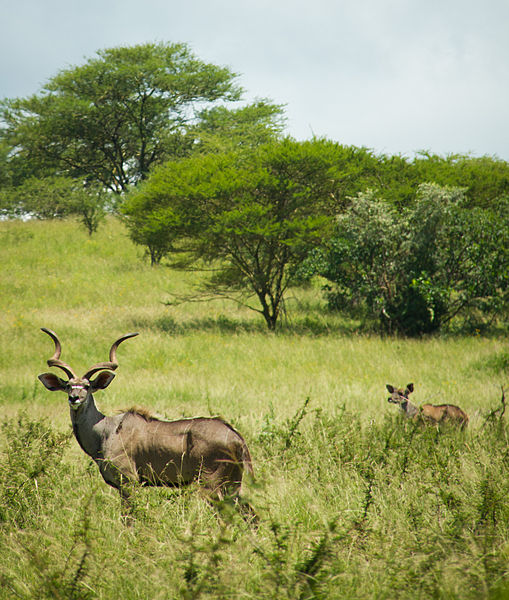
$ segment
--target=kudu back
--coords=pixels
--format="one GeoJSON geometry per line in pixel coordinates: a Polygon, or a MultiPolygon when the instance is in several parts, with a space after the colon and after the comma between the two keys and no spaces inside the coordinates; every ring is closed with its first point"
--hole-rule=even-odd
{"type": "Polygon", "coordinates": [[[388,402],[398,404],[403,412],[406,416],[415,420],[422,420],[426,422],[434,424],[449,423],[458,425],[463,429],[467,426],[469,419],[468,415],[458,406],[450,404],[443,404],[439,405],[425,404],[419,407],[412,403],[408,397],[414,391],[414,387],[413,383],[409,383],[405,389],[401,388],[396,388],[389,384],[385,385],[391,395],[388,399],[388,402]]]}
{"type": "Polygon", "coordinates": [[[133,483],[159,486],[182,486],[197,480],[209,499],[221,499],[227,496],[238,500],[244,471],[253,474],[252,460],[246,443],[240,434],[229,424],[220,418],[209,417],[165,421],[154,417],[144,410],[132,409],[114,416],[104,416],[96,406],[93,393],[108,386],[115,376],[113,372],[118,366],[116,350],[122,342],[139,334],[131,333],[120,337],[111,345],[109,360],[92,366],[82,377],[78,377],[70,366],[60,360],[61,345],[56,334],[47,328],[41,329],[53,339],[55,346],[55,353],[47,362],[50,367],[58,367],[66,373],[68,379],[62,379],[52,372],[39,375],[40,381],[51,391],[62,391],[67,393],[73,430],[79,445],[97,464],[106,483],[119,490],[123,502],[128,509],[129,486],[133,483]]]}

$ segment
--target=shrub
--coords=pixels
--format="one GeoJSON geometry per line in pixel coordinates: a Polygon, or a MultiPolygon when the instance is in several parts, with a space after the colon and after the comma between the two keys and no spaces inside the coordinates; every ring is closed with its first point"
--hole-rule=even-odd
{"type": "Polygon", "coordinates": [[[494,318],[506,303],[509,286],[509,223],[507,201],[501,201],[490,209],[466,208],[463,190],[427,184],[421,186],[418,198],[413,206],[399,212],[391,205],[377,199],[373,192],[359,195],[346,212],[338,217],[336,230],[325,252],[315,254],[315,269],[332,283],[327,289],[330,305],[350,310],[363,306],[370,316],[378,320],[381,331],[413,336],[437,331],[458,315],[475,311],[479,317],[494,318]]]}
{"type": "Polygon", "coordinates": [[[2,426],[2,432],[6,439],[5,450],[0,460],[0,523],[9,523],[21,528],[33,523],[45,502],[51,494],[53,478],[57,475],[63,452],[70,438],[68,434],[55,433],[45,421],[32,420],[23,411],[17,418],[6,421],[2,426]]]}

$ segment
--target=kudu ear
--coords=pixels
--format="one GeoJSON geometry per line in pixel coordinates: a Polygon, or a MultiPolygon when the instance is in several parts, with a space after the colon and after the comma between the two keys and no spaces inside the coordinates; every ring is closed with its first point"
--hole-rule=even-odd
{"type": "Polygon", "coordinates": [[[387,383],[386,387],[389,392],[390,393],[392,394],[395,390],[395,389],[392,385],[388,384],[387,383]]]}
{"type": "Polygon", "coordinates": [[[407,384],[406,388],[408,392],[408,393],[412,393],[414,390],[414,384],[412,383],[408,383],[410,384],[407,384]]]}
{"type": "Polygon", "coordinates": [[[101,389],[105,389],[111,382],[114,379],[115,375],[114,373],[106,371],[102,371],[94,380],[90,381],[90,388],[92,392],[94,392],[101,389]]]}
{"type": "Polygon", "coordinates": [[[39,374],[38,378],[48,390],[53,391],[65,391],[65,387],[67,382],[63,380],[53,373],[49,373],[39,374]]]}

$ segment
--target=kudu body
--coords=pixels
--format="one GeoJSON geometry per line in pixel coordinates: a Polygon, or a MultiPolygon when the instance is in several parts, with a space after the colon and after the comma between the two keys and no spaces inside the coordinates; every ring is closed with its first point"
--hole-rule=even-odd
{"type": "Polygon", "coordinates": [[[128,507],[129,488],[131,483],[140,483],[145,485],[180,486],[196,481],[201,483],[207,496],[212,499],[222,499],[226,494],[238,500],[244,469],[253,474],[252,462],[248,448],[243,438],[231,425],[219,418],[194,418],[171,421],[164,421],[151,416],[144,410],[134,409],[109,417],[101,413],[96,406],[93,393],[108,386],[115,375],[111,371],[118,367],[116,351],[119,344],[138,333],[127,334],[115,341],[110,350],[110,361],[96,364],[88,370],[83,377],[77,377],[71,367],[60,360],[61,346],[55,332],[42,328],[55,342],[55,354],[47,362],[50,367],[58,367],[66,373],[68,380],[62,379],[53,373],[39,374],[40,381],[51,391],[62,391],[67,393],[73,430],[79,445],[97,464],[106,483],[119,490],[123,503],[128,507]]]}
{"type": "Polygon", "coordinates": [[[400,388],[396,388],[388,384],[386,385],[387,389],[391,395],[388,399],[389,402],[398,404],[403,412],[406,416],[415,420],[422,420],[431,424],[449,423],[459,425],[463,429],[467,426],[469,419],[468,415],[458,406],[450,404],[435,405],[429,404],[425,404],[419,407],[412,403],[408,398],[410,393],[414,392],[414,386],[411,382],[405,389],[400,388]]]}

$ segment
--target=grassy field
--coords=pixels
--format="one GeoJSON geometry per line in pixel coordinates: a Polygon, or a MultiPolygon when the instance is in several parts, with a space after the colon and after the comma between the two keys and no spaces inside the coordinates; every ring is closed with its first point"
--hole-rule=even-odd
{"type": "Polygon", "coordinates": [[[385,339],[356,333],[353,325],[325,312],[318,287],[295,291],[288,300],[288,319],[279,335],[267,333],[261,316],[223,300],[169,306],[165,303],[194,286],[193,278],[161,266],[152,269],[118,223],[112,220],[91,238],[74,222],[0,222],[1,279],[0,396],[3,418],[0,439],[0,598],[152,599],[183,598],[379,598],[509,598],[509,450],[505,419],[487,415],[500,406],[501,385],[509,386],[509,347],[503,337],[447,337],[418,340],[385,339]],[[50,393],[37,381],[54,349],[41,327],[56,330],[63,344],[62,358],[81,373],[98,361],[106,360],[110,344],[121,334],[139,330],[140,336],[123,344],[118,351],[120,366],[113,384],[95,397],[99,408],[108,415],[135,404],[145,406],[165,418],[221,414],[245,436],[254,458],[256,479],[245,483],[245,492],[261,517],[258,529],[249,526],[228,506],[213,509],[198,497],[194,490],[137,489],[135,496],[135,521],[129,528],[121,521],[118,494],[104,483],[97,469],[71,435],[66,396],[50,393]],[[402,419],[387,401],[386,382],[400,386],[415,382],[415,403],[457,403],[471,415],[467,431],[424,429],[402,419]]]}

